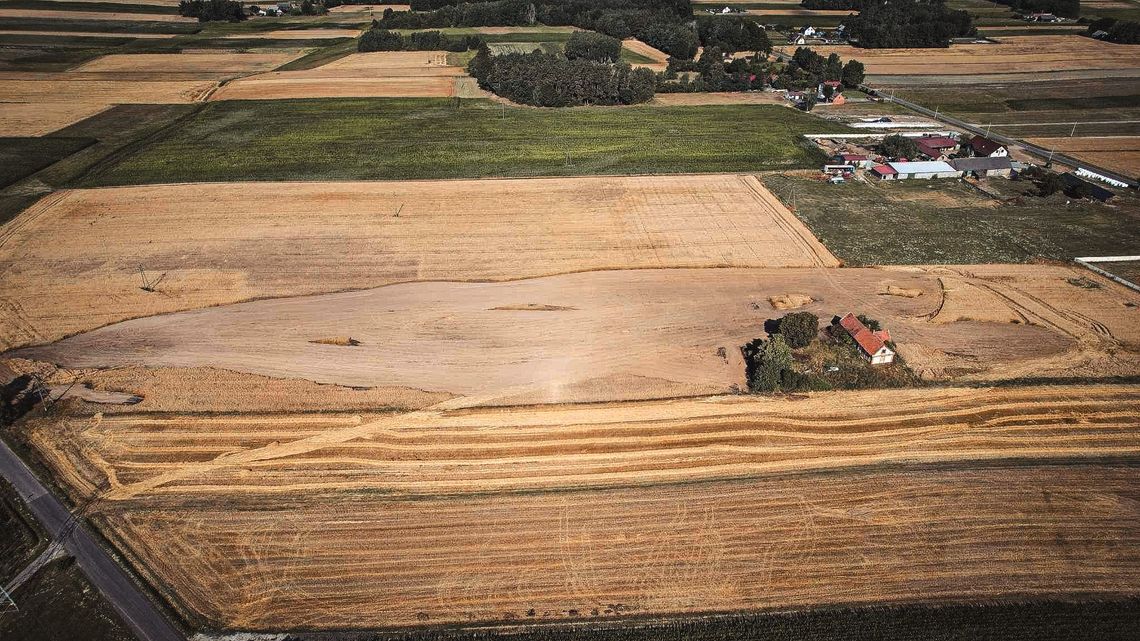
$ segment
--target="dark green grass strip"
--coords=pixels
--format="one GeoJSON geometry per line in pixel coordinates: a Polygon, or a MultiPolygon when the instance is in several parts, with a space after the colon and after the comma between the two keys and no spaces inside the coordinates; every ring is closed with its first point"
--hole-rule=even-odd
{"type": "Polygon", "coordinates": [[[154,14],[177,15],[178,11],[177,3],[172,2],[168,5],[134,4],[107,2],[81,2],[61,0],[4,0],[3,8],[16,9],[66,11],[101,12],[147,14],[154,14]]]}
{"type": "Polygon", "coordinates": [[[196,33],[203,28],[197,23],[150,21],[59,19],[4,17],[0,19],[0,30],[40,31],[53,32],[66,32],[70,31],[85,32],[121,33],[125,34],[136,33],[164,33],[183,34],[196,33]]]}
{"type": "Polygon", "coordinates": [[[779,106],[637,107],[558,109],[511,108],[480,100],[427,99],[349,99],[327,100],[234,101],[211,103],[177,128],[106,170],[88,177],[86,185],[102,185],[199,181],[405,179],[748,171],[813,167],[823,159],[799,137],[804,133],[845,131],[843,126],[779,106]]]}
{"type": "Polygon", "coordinates": [[[0,187],[6,187],[95,143],[93,138],[64,137],[5,137],[0,140],[0,187]]]}

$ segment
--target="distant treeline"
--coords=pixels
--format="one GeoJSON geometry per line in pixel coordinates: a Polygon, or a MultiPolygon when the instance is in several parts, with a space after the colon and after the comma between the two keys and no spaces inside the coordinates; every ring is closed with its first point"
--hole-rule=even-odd
{"type": "Polygon", "coordinates": [[[849,10],[860,11],[867,0],[801,0],[801,6],[807,9],[818,10],[849,10]]]}
{"type": "Polygon", "coordinates": [[[218,21],[227,21],[234,22],[241,21],[246,19],[243,3],[233,0],[180,0],[178,7],[179,16],[197,18],[199,22],[218,21]]]}
{"type": "Polygon", "coordinates": [[[468,71],[478,82],[480,87],[518,103],[544,107],[562,107],[586,105],[611,105],[644,103],[654,98],[655,73],[646,69],[633,69],[626,63],[609,64],[581,58],[572,60],[560,55],[537,52],[519,54],[491,55],[489,48],[484,45],[469,64],[468,71]]]}
{"type": "Polygon", "coordinates": [[[1010,7],[1017,12],[1022,14],[1039,13],[1051,13],[1060,17],[1077,18],[1080,14],[1080,0],[993,0],[996,2],[1010,7]]]}
{"type": "Polygon", "coordinates": [[[866,48],[921,48],[948,47],[952,39],[977,34],[967,11],[948,9],[943,0],[866,0],[859,14],[846,21],[849,36],[858,46],[866,48]]]}
{"type": "Polygon", "coordinates": [[[389,29],[410,29],[487,26],[520,26],[540,23],[553,26],[573,26],[602,33],[620,39],[635,37],[673,57],[691,59],[700,45],[697,35],[685,23],[693,18],[688,0],[539,0],[495,0],[488,2],[456,3],[445,0],[414,0],[412,6],[417,12],[386,12],[379,26],[389,29]]]}
{"type": "Polygon", "coordinates": [[[1090,35],[1099,31],[1105,31],[1108,35],[1102,39],[1112,42],[1122,44],[1140,44],[1140,22],[1132,21],[1123,21],[1110,18],[1102,18],[1091,23],[1088,31],[1090,35]]]}
{"type": "Polygon", "coordinates": [[[383,29],[371,28],[359,37],[358,44],[358,52],[393,51],[445,51],[460,52],[480,48],[484,43],[484,39],[477,35],[451,36],[445,35],[438,31],[421,31],[405,36],[399,33],[383,29]]]}

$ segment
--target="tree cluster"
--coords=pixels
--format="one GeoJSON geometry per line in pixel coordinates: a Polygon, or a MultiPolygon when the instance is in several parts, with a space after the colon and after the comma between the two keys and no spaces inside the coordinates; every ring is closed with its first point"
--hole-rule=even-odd
{"type": "Polygon", "coordinates": [[[654,74],[646,69],[633,69],[626,63],[609,64],[585,59],[570,60],[564,56],[537,52],[519,54],[491,55],[489,48],[484,45],[469,64],[468,71],[478,82],[480,87],[518,103],[544,107],[564,107],[568,106],[634,104],[650,101],[654,94],[654,74]]]}
{"type": "Polygon", "coordinates": [[[451,0],[412,0],[413,12],[397,12],[386,10],[379,26],[389,29],[413,29],[470,26],[518,26],[539,23],[555,26],[574,26],[585,30],[596,31],[618,39],[635,37],[674,57],[692,59],[701,43],[686,22],[691,19],[691,9],[688,0],[567,0],[495,0],[486,2],[458,3],[451,0]]]}
{"type": "Polygon", "coordinates": [[[1059,17],[1076,18],[1080,16],[1080,0],[993,0],[996,2],[1010,7],[1015,11],[1022,14],[1039,13],[1051,13],[1059,17]]]}
{"type": "Polygon", "coordinates": [[[484,39],[477,35],[449,36],[437,31],[427,31],[415,32],[407,36],[385,29],[371,28],[359,37],[357,48],[359,52],[392,51],[445,51],[460,52],[479,48],[484,45],[484,39]]]}
{"type": "Polygon", "coordinates": [[[620,40],[600,33],[585,31],[578,31],[571,34],[564,47],[564,52],[567,58],[572,60],[581,59],[603,62],[615,62],[620,59],[622,44],[620,40]]]}
{"type": "Polygon", "coordinates": [[[707,92],[725,92],[758,90],[764,87],[766,79],[770,74],[772,63],[760,58],[747,59],[741,58],[724,63],[724,54],[718,48],[708,48],[703,51],[698,61],[687,61],[671,58],[667,70],[657,75],[657,91],[663,93],[707,92]],[[689,72],[697,72],[696,78],[690,78],[689,72]],[[683,76],[677,72],[687,72],[683,76]]]}
{"type": "Polygon", "coordinates": [[[807,9],[818,10],[847,10],[860,11],[868,0],[801,0],[801,6],[807,9]]]}
{"type": "Polygon", "coordinates": [[[765,56],[771,53],[772,45],[764,29],[752,20],[731,16],[701,16],[697,18],[697,35],[701,45],[705,49],[716,48],[727,54],[743,51],[757,52],[765,56]]]}
{"type": "Polygon", "coordinates": [[[1103,38],[1111,42],[1122,44],[1140,44],[1140,22],[1102,18],[1091,23],[1088,31],[1090,35],[1099,31],[1105,31],[1108,35],[1103,38]]]}
{"type": "Polygon", "coordinates": [[[949,9],[943,0],[867,0],[859,14],[847,21],[848,33],[852,43],[865,48],[923,48],[948,47],[952,38],[971,36],[977,34],[967,11],[949,9]]]}
{"type": "Polygon", "coordinates": [[[889,158],[904,158],[913,159],[918,155],[919,151],[916,142],[912,138],[903,136],[898,134],[892,134],[884,138],[877,147],[880,154],[889,158]]]}
{"type": "Polygon", "coordinates": [[[238,22],[246,19],[243,3],[233,0],[180,0],[178,8],[180,16],[197,18],[199,22],[220,21],[238,22]]]}
{"type": "Polygon", "coordinates": [[[808,47],[798,47],[791,59],[783,68],[772,83],[774,87],[790,90],[800,90],[811,89],[814,96],[814,89],[823,81],[840,81],[844,86],[852,88],[857,87],[863,82],[865,74],[864,64],[853,59],[844,64],[838,54],[833,53],[825,58],[808,47]]]}

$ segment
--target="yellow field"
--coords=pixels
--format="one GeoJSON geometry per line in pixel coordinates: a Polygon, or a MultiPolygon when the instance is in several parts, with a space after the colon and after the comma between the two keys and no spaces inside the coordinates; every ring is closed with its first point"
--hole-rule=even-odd
{"type": "Polygon", "coordinates": [[[787,399],[727,397],[631,404],[449,412],[437,409],[386,417],[322,414],[242,416],[129,413],[95,418],[84,412],[29,422],[26,435],[77,498],[101,492],[91,511],[132,561],[193,621],[214,627],[266,629],[363,627],[527,618],[565,621],[587,616],[791,607],[827,603],[1126,592],[1139,581],[1137,491],[1133,468],[1100,461],[1140,455],[1140,395],[1134,386],[937,389],[818,394],[787,399]],[[1083,463],[1036,468],[1025,463],[1044,458],[1083,463]]]}
{"type": "Polygon", "coordinates": [[[173,74],[189,72],[209,73],[219,77],[235,74],[261,72],[272,70],[301,55],[299,50],[279,50],[269,53],[239,53],[225,52],[221,53],[205,52],[162,54],[121,54],[105,55],[74,68],[71,72],[106,73],[122,72],[139,73],[173,74]]]}
{"type": "Polygon", "coordinates": [[[1047,149],[1053,149],[1130,177],[1140,177],[1140,136],[1105,136],[1096,137],[1031,138],[1027,141],[1047,149]]]}
{"type": "MultiPolygon", "coordinates": [[[[1020,73],[1073,70],[1102,70],[1131,69],[1135,67],[1136,47],[1109,43],[1077,35],[1003,36],[998,44],[955,44],[947,49],[923,50],[919,53],[912,49],[864,49],[843,45],[813,46],[813,50],[825,56],[835,52],[845,60],[854,58],[864,63],[869,75],[949,75],[990,74],[1011,72],[1020,73]]],[[[789,54],[794,53],[795,47],[784,46],[775,49],[789,54]]]]}
{"type": "Polygon", "coordinates": [[[456,79],[467,75],[463,67],[448,66],[445,52],[388,52],[356,53],[310,70],[276,72],[254,75],[228,83],[211,96],[211,100],[357,97],[448,97],[456,94],[456,79]]]}
{"type": "Polygon", "coordinates": [[[413,280],[502,280],[578,271],[617,268],[838,265],[837,261],[755,178],[737,175],[351,183],[251,183],[146,186],[57,192],[38,203],[0,230],[1,347],[44,342],[124,319],[272,296],[290,296],[377,286],[413,280]],[[139,265],[162,280],[160,296],[141,291],[139,265]]]}
{"type": "Polygon", "coordinates": [[[59,103],[37,104],[0,102],[0,136],[41,136],[75,123],[106,109],[109,105],[85,102],[77,103],[59,103]]]}

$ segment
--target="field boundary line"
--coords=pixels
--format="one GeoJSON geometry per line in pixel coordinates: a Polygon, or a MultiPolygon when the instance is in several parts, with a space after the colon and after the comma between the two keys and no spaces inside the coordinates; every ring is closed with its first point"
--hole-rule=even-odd
{"type": "Polygon", "coordinates": [[[1101,268],[1096,266],[1095,263],[1124,262],[1140,261],[1140,256],[1103,256],[1099,257],[1079,257],[1074,259],[1074,262],[1098,274],[1126,287],[1134,290],[1140,292],[1140,284],[1135,283],[1101,268]]]}

